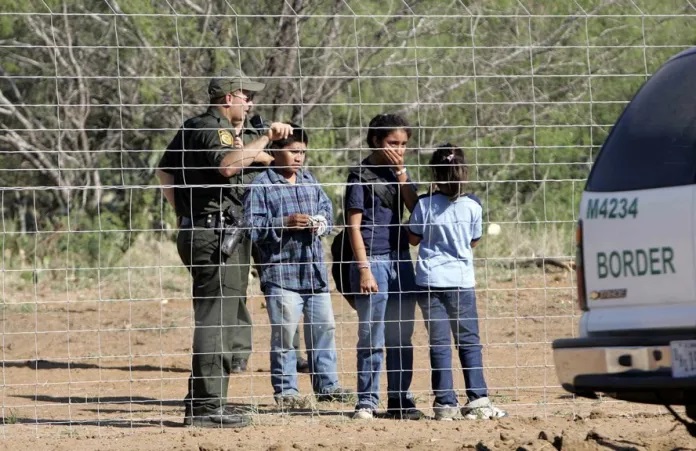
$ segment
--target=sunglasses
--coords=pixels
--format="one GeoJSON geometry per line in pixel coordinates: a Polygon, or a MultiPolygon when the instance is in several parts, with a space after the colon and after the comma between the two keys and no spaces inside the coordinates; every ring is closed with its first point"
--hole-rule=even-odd
{"type": "Polygon", "coordinates": [[[245,102],[249,102],[253,101],[254,95],[255,93],[247,91],[242,91],[242,93],[241,94],[237,93],[229,93],[234,97],[235,97],[239,98],[245,102]]]}

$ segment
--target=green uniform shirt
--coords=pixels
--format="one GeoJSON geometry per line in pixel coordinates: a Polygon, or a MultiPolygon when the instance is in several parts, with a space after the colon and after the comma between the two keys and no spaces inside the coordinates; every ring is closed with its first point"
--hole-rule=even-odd
{"type": "MultiPolygon", "coordinates": [[[[234,150],[233,145],[235,130],[229,121],[219,113],[215,107],[210,107],[205,113],[187,120],[168,146],[159,163],[159,169],[174,176],[176,215],[193,218],[199,216],[231,209],[237,214],[241,214],[243,203],[242,199],[246,184],[250,183],[263,167],[253,166],[247,167],[229,179],[220,174],[219,169],[220,163],[226,154],[234,150]]],[[[242,139],[245,145],[261,137],[260,132],[245,124],[242,133],[242,139]]]]}

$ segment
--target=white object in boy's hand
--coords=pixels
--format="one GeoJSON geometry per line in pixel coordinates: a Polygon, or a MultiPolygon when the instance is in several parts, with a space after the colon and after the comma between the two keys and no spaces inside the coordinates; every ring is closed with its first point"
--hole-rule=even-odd
{"type": "Polygon", "coordinates": [[[327,229],[327,222],[326,218],[322,215],[315,215],[310,217],[310,226],[315,232],[319,236],[323,235],[327,229]]]}
{"type": "Polygon", "coordinates": [[[499,224],[495,223],[491,223],[488,227],[487,230],[487,234],[490,235],[499,235],[501,232],[501,228],[499,224]]]}

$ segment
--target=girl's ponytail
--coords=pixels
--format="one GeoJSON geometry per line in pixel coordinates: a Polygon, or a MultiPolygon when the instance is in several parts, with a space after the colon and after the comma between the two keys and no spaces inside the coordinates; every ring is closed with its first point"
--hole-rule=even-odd
{"type": "Polygon", "coordinates": [[[436,149],[431,158],[430,163],[433,172],[434,180],[441,192],[454,200],[464,194],[464,186],[468,179],[468,169],[462,149],[450,143],[446,143],[436,147],[436,149]]]}

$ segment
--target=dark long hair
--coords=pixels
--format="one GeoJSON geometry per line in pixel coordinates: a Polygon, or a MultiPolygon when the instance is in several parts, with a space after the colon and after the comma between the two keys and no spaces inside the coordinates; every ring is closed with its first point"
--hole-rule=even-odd
{"type": "Polygon", "coordinates": [[[464,188],[468,178],[468,169],[462,148],[449,143],[438,145],[429,162],[433,172],[434,180],[442,193],[448,196],[453,200],[465,194],[464,188]]]}
{"type": "Polygon", "coordinates": [[[405,118],[395,114],[379,114],[371,119],[368,128],[367,138],[367,143],[370,148],[374,149],[378,147],[377,143],[381,142],[392,132],[396,130],[403,129],[406,133],[409,140],[412,132],[409,124],[405,118]]]}

